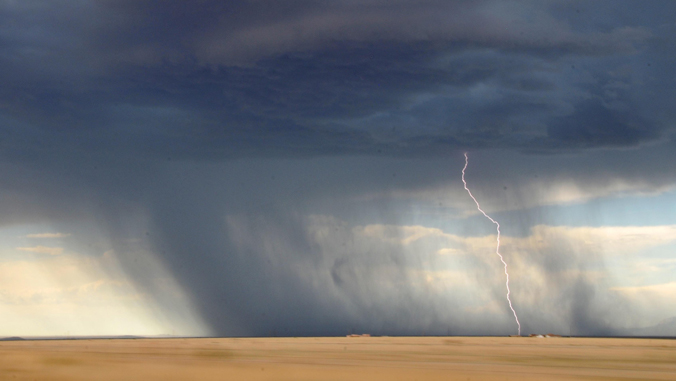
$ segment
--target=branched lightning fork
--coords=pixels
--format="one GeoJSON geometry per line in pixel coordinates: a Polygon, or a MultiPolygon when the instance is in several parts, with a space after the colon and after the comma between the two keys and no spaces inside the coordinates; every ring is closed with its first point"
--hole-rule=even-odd
{"type": "Polygon", "coordinates": [[[512,305],[510,297],[509,278],[508,270],[507,265],[499,251],[500,247],[500,227],[499,223],[482,210],[479,203],[473,195],[467,186],[465,179],[465,172],[468,165],[468,156],[465,152],[465,165],[462,171],[462,179],[464,186],[464,188],[475,202],[478,209],[481,213],[493,223],[497,226],[497,244],[496,253],[499,257],[504,266],[504,270],[506,277],[506,284],[507,292],[506,297],[510,308],[515,318],[518,328],[518,335],[520,335],[521,328],[519,320],[516,312],[512,305]]]}

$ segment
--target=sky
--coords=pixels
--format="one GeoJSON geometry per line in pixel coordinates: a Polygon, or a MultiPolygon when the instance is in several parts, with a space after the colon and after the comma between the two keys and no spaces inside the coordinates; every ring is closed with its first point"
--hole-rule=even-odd
{"type": "Polygon", "coordinates": [[[507,303],[504,268],[496,254],[496,228],[479,211],[463,187],[461,173],[468,153],[467,184],[485,211],[501,224],[501,252],[509,268],[511,297],[523,334],[551,332],[566,335],[676,335],[676,59],[676,4],[672,1],[589,1],[309,0],[271,1],[84,0],[0,1],[0,336],[155,335],[222,336],[297,336],[366,333],[377,335],[514,335],[518,328],[507,303]]]}

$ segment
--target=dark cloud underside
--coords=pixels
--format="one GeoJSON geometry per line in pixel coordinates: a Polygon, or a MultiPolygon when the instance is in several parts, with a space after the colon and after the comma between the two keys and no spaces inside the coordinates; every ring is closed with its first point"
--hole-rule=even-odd
{"type": "MultiPolygon", "coordinates": [[[[102,140],[107,149],[193,157],[282,156],[338,154],[342,153],[410,155],[441,153],[450,149],[488,147],[540,151],[633,146],[663,138],[673,127],[670,117],[655,115],[649,104],[674,97],[673,79],[666,82],[662,46],[674,43],[662,25],[651,24],[642,13],[634,19],[629,7],[604,16],[598,25],[584,19],[603,10],[574,3],[418,2],[338,2],[304,1],[278,3],[262,1],[223,2],[201,1],[197,3],[139,1],[80,4],[65,2],[4,3],[0,17],[4,20],[0,40],[5,53],[1,57],[3,87],[0,91],[6,154],[44,144],[40,139],[49,139],[72,151],[74,140],[95,148],[102,140]]],[[[671,8],[655,1],[655,12],[671,8]]]]}
{"type": "MultiPolygon", "coordinates": [[[[460,173],[445,160],[461,160],[460,150],[492,149],[491,165],[479,158],[472,164],[486,176],[473,182],[528,183],[537,172],[550,181],[574,179],[593,189],[626,178],[656,187],[674,184],[672,139],[675,119],[676,5],[673,1],[403,1],[264,1],[0,1],[0,224],[19,224],[74,221],[102,226],[136,285],[161,300],[162,291],[149,282],[133,257],[124,256],[127,241],[140,235],[176,278],[217,335],[342,334],[351,329],[391,334],[500,333],[511,328],[511,320],[494,325],[468,320],[459,312],[449,315],[408,270],[423,268],[423,258],[364,239],[362,247],[348,245],[361,238],[351,229],[369,219],[395,226],[406,219],[394,193],[421,191],[446,185],[460,173]],[[319,227],[332,227],[333,235],[314,236],[319,227]],[[131,220],[147,229],[129,234],[131,220]],[[317,223],[317,215],[346,217],[317,223]]],[[[576,253],[570,266],[582,275],[552,280],[549,289],[570,311],[569,323],[580,334],[616,333],[605,317],[611,309],[594,304],[603,296],[584,271],[594,259],[576,253]]],[[[565,266],[534,257],[542,272],[554,274],[565,266]]],[[[474,278],[487,284],[491,268],[477,261],[474,278]]],[[[539,311],[524,311],[535,320],[539,311]]]]}

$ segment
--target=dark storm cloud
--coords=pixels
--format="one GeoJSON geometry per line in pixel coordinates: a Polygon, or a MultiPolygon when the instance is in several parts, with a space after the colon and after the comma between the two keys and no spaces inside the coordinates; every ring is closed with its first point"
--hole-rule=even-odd
{"type": "MultiPolygon", "coordinates": [[[[602,12],[559,3],[464,2],[298,1],[290,2],[246,1],[185,3],[181,1],[51,2],[20,3],[7,1],[2,4],[0,42],[3,48],[0,100],[4,117],[41,131],[64,131],[64,136],[49,136],[71,150],[75,141],[94,146],[103,140],[107,149],[128,149],[189,157],[229,157],[257,155],[317,155],[342,153],[414,155],[457,148],[497,147],[537,150],[630,146],[662,138],[673,126],[664,118],[656,118],[643,99],[673,97],[675,88],[654,78],[658,73],[644,62],[663,52],[656,47],[671,39],[643,17],[632,18],[631,9],[613,18],[603,13],[603,22],[575,29],[580,17],[602,12]],[[631,72],[613,83],[630,88],[610,93],[605,78],[623,68],[631,72]],[[636,89],[650,94],[637,99],[636,89]]],[[[9,121],[5,121],[6,139],[11,146],[41,144],[25,127],[16,132],[9,121]]],[[[665,6],[656,2],[655,11],[665,6]]]]}
{"type": "MultiPolygon", "coordinates": [[[[492,326],[454,316],[442,322],[436,300],[410,285],[415,279],[403,269],[421,264],[394,248],[387,251],[375,244],[357,249],[342,249],[354,238],[348,227],[336,226],[333,244],[323,247],[308,232],[314,223],[307,214],[368,216],[395,225],[401,218],[390,205],[354,201],[366,194],[402,189],[417,190],[445,183],[448,163],[436,160],[463,149],[492,148],[540,153],[555,153],[631,147],[668,140],[674,126],[673,2],[650,2],[639,7],[633,2],[361,1],[41,1],[0,1],[0,150],[3,192],[0,204],[3,224],[79,220],[102,226],[136,284],[162,302],[162,293],[126,249],[126,240],[141,235],[177,279],[216,334],[341,334],[354,328],[384,333],[498,333],[512,324],[492,326]],[[127,232],[128,219],[141,214],[148,230],[127,232]]],[[[619,153],[591,165],[580,155],[563,167],[549,156],[540,173],[556,168],[602,185],[610,172],[661,184],[674,178],[667,153],[652,173],[639,161],[624,159],[622,169],[611,169],[619,153]]],[[[595,289],[582,274],[571,287],[561,287],[573,312],[571,325],[588,334],[612,332],[592,303],[595,289]]],[[[505,162],[483,167],[490,181],[508,181],[508,176],[536,167],[531,158],[508,153],[505,162]]]]}
{"type": "Polygon", "coordinates": [[[579,146],[583,145],[596,146],[604,144],[619,146],[631,146],[657,137],[657,131],[648,121],[640,119],[633,113],[613,110],[605,106],[598,100],[580,103],[574,113],[553,122],[548,129],[548,134],[554,141],[566,146],[579,146]]]}

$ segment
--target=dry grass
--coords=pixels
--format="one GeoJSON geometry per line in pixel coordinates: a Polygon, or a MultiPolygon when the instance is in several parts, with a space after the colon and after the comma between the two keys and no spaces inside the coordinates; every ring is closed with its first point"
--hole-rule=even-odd
{"type": "Polygon", "coordinates": [[[77,340],[0,342],[0,380],[297,380],[566,380],[676,380],[676,340],[565,338],[432,337],[428,338],[372,337],[368,338],[284,338],[77,340]]]}

